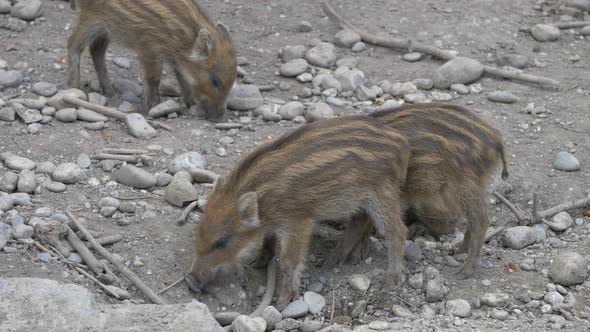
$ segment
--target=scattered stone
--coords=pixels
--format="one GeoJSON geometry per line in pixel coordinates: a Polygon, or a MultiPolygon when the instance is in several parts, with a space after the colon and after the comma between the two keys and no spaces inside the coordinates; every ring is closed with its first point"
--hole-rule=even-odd
{"type": "Polygon", "coordinates": [[[121,78],[117,78],[115,79],[114,79],[112,84],[114,89],[119,93],[123,95],[126,91],[137,97],[140,97],[143,93],[143,88],[140,86],[135,82],[127,79],[121,78]]]}
{"type": "Polygon", "coordinates": [[[465,84],[473,82],[479,79],[483,73],[483,65],[477,61],[469,58],[461,57],[455,57],[436,69],[436,70],[433,76],[433,83],[435,88],[442,89],[447,89],[453,84],[458,83],[465,84]]]}
{"type": "Polygon", "coordinates": [[[409,94],[415,93],[419,90],[418,89],[416,85],[410,82],[406,82],[404,83],[394,83],[389,91],[384,91],[389,93],[395,97],[400,97],[409,94]]]}
{"type": "Polygon", "coordinates": [[[0,88],[15,88],[19,86],[23,81],[24,79],[23,75],[20,72],[13,70],[4,71],[6,70],[0,70],[0,88]]]}
{"type": "Polygon", "coordinates": [[[469,87],[468,87],[463,84],[455,83],[457,84],[452,84],[450,87],[451,90],[460,94],[464,95],[469,94],[470,90],[469,87]]]}
{"type": "Polygon", "coordinates": [[[431,99],[435,102],[447,102],[452,100],[453,98],[451,94],[437,91],[435,91],[430,94],[431,99]]]}
{"type": "Polygon", "coordinates": [[[25,124],[29,124],[39,122],[42,120],[42,116],[39,110],[33,109],[28,109],[23,106],[19,104],[14,104],[13,106],[18,116],[22,119],[25,124]]]}
{"type": "Polygon", "coordinates": [[[156,173],[155,176],[157,181],[156,184],[157,187],[164,187],[171,183],[173,176],[167,173],[156,173]]]}
{"type": "Polygon", "coordinates": [[[183,170],[177,172],[174,176],[172,181],[166,188],[164,197],[166,201],[175,206],[182,207],[186,202],[190,202],[194,201],[198,199],[198,192],[192,184],[192,176],[187,172],[183,170]]]}
{"type": "Polygon", "coordinates": [[[529,58],[523,55],[517,54],[508,54],[510,55],[505,55],[497,59],[496,62],[499,66],[508,66],[519,69],[523,69],[527,67],[529,64],[529,58]]]}
{"type": "Polygon", "coordinates": [[[60,110],[64,108],[71,107],[71,105],[67,104],[63,99],[64,96],[68,96],[72,98],[82,99],[83,100],[88,100],[86,95],[83,91],[73,88],[75,89],[69,89],[60,91],[55,95],[48,100],[47,105],[56,109],[56,110],[60,110]]]}
{"type": "Polygon", "coordinates": [[[574,221],[568,212],[562,211],[551,218],[551,220],[547,221],[548,226],[554,231],[557,232],[562,232],[571,227],[574,225],[574,221]]]}
{"type": "Polygon", "coordinates": [[[350,70],[348,67],[339,67],[335,72],[335,77],[340,83],[342,91],[348,91],[353,92],[361,85],[366,83],[365,74],[360,70],[355,68],[350,70]]]}
{"type": "Polygon", "coordinates": [[[411,287],[415,289],[422,289],[424,285],[424,278],[423,274],[419,273],[420,274],[415,274],[408,278],[408,283],[410,286],[411,287]]]}
{"type": "Polygon", "coordinates": [[[34,228],[28,225],[22,224],[18,224],[13,226],[12,233],[13,237],[18,240],[19,239],[26,239],[31,238],[34,234],[34,228]]]}
{"type": "Polygon", "coordinates": [[[266,329],[266,322],[260,317],[252,318],[246,315],[240,315],[232,322],[231,327],[233,332],[264,332],[266,329]]]}
{"type": "Polygon", "coordinates": [[[409,318],[414,316],[412,312],[406,308],[399,305],[394,305],[392,309],[392,312],[394,316],[404,318],[409,318]]]}
{"type": "Polygon", "coordinates": [[[0,211],[6,212],[12,209],[14,205],[14,202],[10,195],[0,195],[0,211]]]}
{"type": "Polygon", "coordinates": [[[104,106],[106,105],[108,101],[107,97],[104,96],[100,94],[94,92],[90,92],[88,95],[88,101],[91,103],[99,105],[104,106]]]}
{"type": "Polygon", "coordinates": [[[383,331],[387,331],[391,330],[391,324],[385,321],[373,321],[369,323],[368,327],[372,330],[383,331]]]}
{"type": "Polygon", "coordinates": [[[78,114],[76,109],[72,108],[65,108],[58,110],[55,115],[55,116],[57,120],[66,123],[76,122],[78,114]]]}
{"type": "Polygon", "coordinates": [[[136,113],[132,113],[127,115],[125,121],[126,125],[128,128],[130,134],[135,137],[141,139],[149,139],[155,137],[158,133],[145,119],[141,114],[136,113]]]}
{"type": "Polygon", "coordinates": [[[111,197],[105,197],[100,200],[99,199],[98,206],[101,207],[113,207],[116,209],[118,209],[121,204],[121,203],[118,199],[111,197]]]}
{"type": "Polygon", "coordinates": [[[579,171],[581,168],[579,160],[573,155],[568,152],[561,151],[557,153],[557,154],[555,159],[553,163],[553,167],[561,171],[579,171]]]}
{"type": "Polygon", "coordinates": [[[123,57],[114,57],[112,60],[113,64],[114,64],[119,67],[125,69],[130,69],[131,65],[131,61],[129,58],[123,57]]]}
{"type": "Polygon", "coordinates": [[[227,107],[234,110],[241,111],[247,111],[255,109],[263,104],[263,99],[261,94],[257,86],[253,85],[241,84],[236,84],[230,92],[227,101],[227,107]]]}
{"type": "MultiPolygon", "coordinates": [[[[9,224],[0,223],[0,251],[5,246],[10,239],[12,234],[12,228],[9,224]]],[[[0,210],[1,212],[1,207],[0,210]]]]}
{"type": "Polygon", "coordinates": [[[64,183],[60,182],[53,181],[49,181],[44,184],[44,185],[46,189],[50,191],[55,193],[59,193],[64,192],[67,188],[67,187],[64,183]]]}
{"type": "Polygon", "coordinates": [[[368,276],[367,276],[363,274],[355,274],[349,277],[349,284],[350,284],[352,288],[358,291],[365,292],[369,289],[371,282],[371,281],[368,276]]]}
{"type": "Polygon", "coordinates": [[[377,91],[374,89],[368,88],[362,84],[358,86],[356,96],[360,101],[375,100],[377,97],[377,91]]]}
{"type": "Polygon", "coordinates": [[[302,59],[305,57],[306,47],[303,45],[294,45],[296,46],[286,45],[280,52],[281,57],[282,61],[286,63],[295,59],[302,59]]]}
{"type": "Polygon", "coordinates": [[[305,59],[295,59],[281,65],[279,71],[282,76],[287,77],[294,77],[299,75],[303,73],[307,70],[309,65],[305,59]]]}
{"type": "Polygon", "coordinates": [[[505,305],[509,300],[510,299],[508,295],[504,293],[486,293],[482,295],[480,300],[482,305],[486,305],[490,307],[500,307],[505,305]]]}
{"type": "MultiPolygon", "coordinates": [[[[10,13],[12,5],[10,0],[0,0],[0,14],[5,14],[10,13]]],[[[0,59],[0,70],[8,66],[5,64],[3,65],[1,64],[3,60],[0,59]]],[[[0,246],[0,250],[2,247],[3,246],[0,246]]]]}
{"type": "Polygon", "coordinates": [[[436,302],[441,301],[444,297],[448,290],[442,283],[441,278],[435,278],[428,281],[425,286],[426,296],[425,298],[427,302],[436,302]]]}
{"type": "Polygon", "coordinates": [[[306,120],[310,123],[324,119],[330,118],[334,117],[334,113],[331,107],[327,104],[323,102],[319,102],[314,105],[310,107],[307,111],[305,115],[306,120]]]}
{"type": "Polygon", "coordinates": [[[39,123],[31,123],[31,124],[27,126],[27,131],[31,134],[37,134],[41,129],[42,125],[39,123]]]}
{"type": "Polygon", "coordinates": [[[588,275],[587,266],[588,263],[585,257],[575,252],[568,252],[561,254],[554,259],[549,269],[549,275],[554,283],[566,286],[571,286],[583,283],[588,275]]]}
{"type": "Polygon", "coordinates": [[[12,122],[16,120],[16,112],[14,108],[12,107],[3,107],[5,108],[0,108],[0,119],[1,121],[12,122]]]}
{"type": "Polygon", "coordinates": [[[61,182],[65,184],[73,184],[77,183],[80,179],[81,175],[81,171],[80,167],[76,164],[72,163],[64,163],[59,165],[58,165],[52,175],[52,179],[56,181],[61,182]]]}
{"type": "Polygon", "coordinates": [[[26,158],[14,155],[11,155],[5,159],[5,166],[10,169],[21,171],[25,169],[31,170],[35,169],[36,165],[35,162],[32,161],[26,158]]]}
{"type": "Polygon", "coordinates": [[[367,307],[367,301],[365,300],[361,300],[356,302],[352,305],[351,316],[353,318],[357,318],[364,312],[367,307]]]}
{"type": "Polygon", "coordinates": [[[312,26],[310,22],[304,20],[304,21],[299,22],[297,29],[298,32],[311,32],[312,30],[312,26]]]}
{"type": "Polygon", "coordinates": [[[326,301],[323,296],[320,295],[316,293],[309,291],[304,293],[304,297],[303,298],[306,304],[308,305],[309,311],[311,314],[315,314],[320,313],[325,306],[326,305],[326,301]]]}
{"type": "Polygon", "coordinates": [[[537,24],[531,29],[531,33],[535,40],[542,42],[546,42],[555,41],[559,39],[560,35],[560,29],[550,24],[537,24]]]}
{"type": "Polygon", "coordinates": [[[202,169],[206,169],[207,163],[204,157],[200,154],[196,152],[186,152],[174,158],[168,165],[168,171],[173,175],[180,171],[185,171],[190,172],[193,168],[202,169]]]}
{"type": "Polygon", "coordinates": [[[100,207],[100,214],[105,217],[107,218],[111,217],[117,212],[117,208],[110,206],[100,207]]]}
{"type": "Polygon", "coordinates": [[[148,116],[152,118],[156,118],[169,115],[169,114],[181,111],[184,107],[173,99],[169,99],[155,106],[148,111],[148,116]]]}
{"type": "Polygon", "coordinates": [[[431,90],[434,86],[434,84],[432,80],[430,79],[422,79],[418,78],[420,79],[414,79],[412,82],[418,89],[423,90],[431,90]]]}
{"type": "Polygon", "coordinates": [[[519,98],[512,94],[511,92],[507,91],[496,91],[488,93],[487,98],[488,100],[493,102],[500,103],[510,104],[515,103],[519,101],[519,98]]]}
{"type": "Polygon", "coordinates": [[[80,168],[84,169],[88,169],[89,168],[91,164],[91,160],[89,156],[87,154],[83,153],[84,154],[80,154],[77,159],[77,164],[80,168]]]}
{"type": "Polygon", "coordinates": [[[77,115],[77,120],[91,122],[104,122],[108,121],[108,117],[90,110],[83,108],[81,108],[76,111],[77,115]]]}
{"type": "Polygon", "coordinates": [[[359,62],[357,58],[349,57],[345,57],[347,58],[342,58],[337,61],[336,64],[337,67],[347,67],[350,69],[356,68],[358,66],[359,62]]]}
{"type": "Polygon", "coordinates": [[[17,185],[17,191],[22,193],[26,193],[30,194],[34,192],[37,186],[37,182],[36,180],[35,173],[31,170],[25,169],[20,172],[17,185]]]}
{"type": "Polygon", "coordinates": [[[42,14],[42,2],[39,0],[20,0],[12,6],[11,11],[11,15],[25,21],[32,21],[41,16],[42,14]]]}
{"type": "Polygon", "coordinates": [[[524,248],[537,242],[537,236],[536,232],[533,228],[526,226],[515,226],[505,230],[504,233],[503,243],[505,247],[517,250],[524,248]]]}
{"type": "Polygon", "coordinates": [[[281,119],[289,120],[293,120],[295,117],[303,115],[305,107],[302,103],[295,101],[293,101],[283,105],[279,108],[278,114],[283,118],[281,119]]]}
{"type": "Polygon", "coordinates": [[[336,62],[337,58],[334,45],[330,43],[322,42],[314,47],[306,51],[305,56],[306,60],[312,65],[319,67],[326,68],[330,68],[334,66],[336,62]]]}
{"type": "Polygon", "coordinates": [[[363,42],[358,42],[354,44],[351,49],[353,53],[358,53],[362,52],[366,50],[366,44],[363,42]]]}
{"type": "Polygon", "coordinates": [[[57,92],[57,86],[54,84],[46,82],[38,82],[33,85],[32,90],[34,93],[40,96],[46,97],[50,97],[56,94],[57,92]]]}
{"type": "Polygon", "coordinates": [[[354,31],[347,29],[345,29],[340,31],[335,34],[335,38],[336,44],[343,47],[350,48],[355,44],[361,41],[361,36],[357,33],[354,31]]]}
{"type": "Polygon", "coordinates": [[[134,166],[130,165],[125,165],[118,170],[115,174],[114,178],[118,183],[132,187],[138,189],[147,189],[151,188],[155,186],[157,181],[154,175],[144,170],[134,166]]]}
{"type": "Polygon", "coordinates": [[[551,291],[546,294],[543,299],[547,304],[554,305],[561,304],[563,303],[565,299],[564,298],[559,292],[555,291],[551,291]]]}
{"type": "Polygon", "coordinates": [[[306,302],[302,300],[296,300],[287,305],[287,306],[281,313],[282,317],[285,318],[297,318],[302,317],[308,314],[309,310],[308,306],[306,302]]]}
{"type": "Polygon", "coordinates": [[[509,315],[509,314],[507,311],[499,309],[493,309],[490,315],[493,318],[499,320],[504,320],[508,319],[509,315]]]}
{"type": "Polygon", "coordinates": [[[4,173],[4,174],[0,179],[0,191],[8,193],[11,193],[16,190],[19,177],[18,174],[9,171],[9,172],[4,173]]]}
{"type": "Polygon", "coordinates": [[[301,326],[301,322],[292,318],[287,318],[275,324],[275,330],[288,331],[295,331],[299,330],[301,326]]]}
{"type": "Polygon", "coordinates": [[[413,262],[417,262],[423,259],[423,256],[421,248],[419,243],[415,242],[409,242],[405,247],[405,251],[404,256],[408,261],[413,262]]]}
{"type": "Polygon", "coordinates": [[[415,62],[419,61],[423,59],[424,55],[423,53],[415,52],[410,52],[412,53],[407,53],[402,56],[402,58],[404,61],[411,62],[415,62]]]}
{"type": "Polygon", "coordinates": [[[320,330],[322,327],[322,322],[317,320],[310,320],[306,319],[301,325],[301,331],[304,332],[314,332],[320,330]]]}
{"type": "Polygon", "coordinates": [[[267,306],[263,311],[261,315],[261,316],[265,321],[267,325],[266,331],[272,331],[277,323],[281,321],[282,320],[282,316],[280,312],[274,307],[272,306],[267,306]]]}
{"type": "Polygon", "coordinates": [[[580,34],[584,36],[589,36],[590,34],[590,26],[587,26],[585,27],[580,30],[580,34]]]}
{"type": "Polygon", "coordinates": [[[471,305],[466,300],[460,299],[457,299],[453,300],[447,301],[445,307],[448,313],[452,315],[457,317],[466,318],[470,316],[471,314],[471,305]]]}

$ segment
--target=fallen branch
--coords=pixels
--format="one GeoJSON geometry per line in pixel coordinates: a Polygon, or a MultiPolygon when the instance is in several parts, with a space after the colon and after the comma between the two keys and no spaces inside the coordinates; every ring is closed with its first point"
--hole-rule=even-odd
{"type": "Polygon", "coordinates": [[[140,156],[134,155],[120,155],[114,154],[100,153],[95,155],[91,158],[98,160],[116,160],[125,162],[130,163],[139,163],[141,160],[140,156]]]}
{"type": "Polygon", "coordinates": [[[125,121],[127,117],[127,114],[122,113],[112,108],[92,103],[76,98],[67,95],[63,97],[63,101],[70,104],[90,110],[108,117],[113,118],[120,120],[125,121]]]}
{"type": "Polygon", "coordinates": [[[108,235],[101,237],[97,238],[96,241],[98,243],[101,245],[108,245],[113,244],[119,242],[124,239],[124,236],[121,234],[111,234],[113,235],[108,235]]]}
{"type": "Polygon", "coordinates": [[[153,302],[157,304],[166,304],[166,302],[149,288],[143,281],[116,258],[112,254],[99,244],[96,241],[92,236],[74,216],[71,212],[67,211],[65,213],[76,226],[78,230],[82,232],[95,250],[117,268],[118,271],[128,279],[153,302]]]}
{"type": "Polygon", "coordinates": [[[263,310],[271,304],[274,293],[276,286],[277,264],[276,259],[273,257],[269,262],[267,268],[267,283],[264,295],[260,303],[254,312],[249,317],[258,317],[262,315],[263,310]]]}
{"type": "Polygon", "coordinates": [[[333,290],[332,293],[332,297],[331,312],[330,316],[329,325],[332,325],[333,320],[335,313],[335,294],[336,290],[333,290]]]}
{"type": "Polygon", "coordinates": [[[520,224],[527,220],[526,219],[526,218],[522,212],[512,204],[502,195],[498,192],[493,190],[492,194],[497,198],[510,209],[510,211],[514,214],[520,224]]]}
{"type": "Polygon", "coordinates": [[[571,201],[563,203],[538,213],[537,217],[538,219],[549,218],[561,212],[573,209],[584,208],[590,205],[590,198],[586,198],[584,199],[580,199],[575,201],[571,201]]]}
{"type": "Polygon", "coordinates": [[[86,264],[95,274],[99,275],[104,272],[102,265],[98,260],[86,246],[82,241],[74,232],[72,229],[68,229],[67,239],[68,241],[86,264]]]}
{"type": "Polygon", "coordinates": [[[178,224],[182,224],[186,222],[188,217],[190,213],[197,205],[197,201],[195,201],[193,202],[187,206],[181,214],[177,221],[178,224]]]}
{"type": "Polygon", "coordinates": [[[504,231],[507,227],[506,226],[502,226],[495,229],[491,232],[488,234],[486,234],[484,242],[486,243],[504,231]]]}
{"type": "MultiPolygon", "coordinates": [[[[453,52],[445,50],[409,39],[381,37],[364,31],[355,26],[340,15],[325,1],[322,1],[322,8],[331,21],[338,25],[341,29],[348,29],[353,31],[360,35],[362,40],[367,43],[383,47],[394,49],[400,49],[419,52],[444,60],[451,60],[456,56],[453,52]]],[[[507,79],[518,80],[531,83],[535,83],[549,87],[559,87],[559,82],[553,79],[515,72],[510,71],[491,66],[484,65],[484,72],[490,75],[501,77],[507,79]]]]}
{"type": "MultiPolygon", "coordinates": [[[[66,258],[56,249],[52,247],[52,251],[53,250],[57,252],[60,255],[56,257],[62,262],[66,264],[71,266],[72,268],[77,267],[87,269],[88,267],[84,265],[74,262],[71,261],[66,258]]],[[[34,245],[39,249],[44,252],[51,254],[51,251],[47,248],[37,241],[33,241],[34,245]]]]}
{"type": "MultiPolygon", "coordinates": [[[[550,23],[550,25],[557,27],[557,28],[562,30],[567,29],[578,28],[582,28],[590,25],[590,21],[573,21],[569,22],[562,22],[550,23]]],[[[518,31],[525,32],[531,32],[532,28],[530,27],[521,27],[518,31]]]]}
{"type": "Polygon", "coordinates": [[[150,152],[146,150],[136,149],[127,149],[111,148],[108,148],[97,151],[97,153],[125,155],[142,155],[147,154],[150,152]]]}
{"type": "Polygon", "coordinates": [[[174,132],[174,131],[173,127],[167,125],[157,121],[153,120],[146,120],[148,123],[157,129],[157,128],[161,128],[165,130],[170,132],[174,132]]]}
{"type": "Polygon", "coordinates": [[[159,295],[163,293],[185,281],[185,277],[188,275],[183,275],[182,277],[170,285],[159,291],[155,294],[159,295]]]}

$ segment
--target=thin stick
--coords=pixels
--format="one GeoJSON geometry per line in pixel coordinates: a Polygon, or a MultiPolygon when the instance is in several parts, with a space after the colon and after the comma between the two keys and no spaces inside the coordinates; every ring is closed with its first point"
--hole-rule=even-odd
{"type": "Polygon", "coordinates": [[[108,245],[113,244],[119,242],[124,239],[124,236],[121,234],[110,234],[112,235],[108,235],[100,237],[96,239],[97,243],[104,246],[104,245],[108,245]]]}
{"type": "Polygon", "coordinates": [[[120,298],[118,294],[116,294],[110,290],[107,286],[91,275],[85,271],[77,267],[74,267],[74,269],[85,276],[91,280],[104,290],[107,294],[118,299],[120,298]]]}
{"type": "Polygon", "coordinates": [[[153,302],[157,304],[166,304],[166,302],[154,292],[136,275],[102,246],[96,242],[96,241],[92,236],[74,216],[71,212],[67,211],[65,213],[76,226],[85,236],[96,251],[116,267],[118,271],[128,279],[153,302]]]}
{"type": "Polygon", "coordinates": [[[127,197],[115,197],[119,200],[132,200],[149,199],[158,199],[157,197],[141,196],[131,196],[127,197]]]}
{"type": "Polygon", "coordinates": [[[397,299],[403,303],[417,310],[418,308],[413,305],[400,297],[390,292],[388,294],[393,297],[397,299]]]}
{"type": "MultiPolygon", "coordinates": [[[[84,265],[73,262],[68,260],[60,253],[54,248],[50,246],[52,250],[56,251],[59,255],[57,258],[62,262],[68,265],[72,266],[72,268],[76,267],[85,268],[87,269],[88,267],[84,265]]],[[[47,253],[51,254],[51,251],[40,243],[37,241],[33,241],[34,245],[39,249],[47,253]]]]}
{"type": "Polygon", "coordinates": [[[197,201],[194,201],[186,207],[177,220],[177,223],[182,224],[186,222],[188,217],[190,213],[197,205],[197,201]]]}
{"type": "Polygon", "coordinates": [[[492,194],[497,198],[510,209],[510,210],[516,217],[519,223],[523,223],[526,219],[523,213],[517,208],[513,205],[502,195],[498,192],[493,190],[492,194]]]}
{"type": "Polygon", "coordinates": [[[173,127],[170,126],[154,120],[146,120],[148,123],[156,128],[161,128],[165,130],[170,132],[174,132],[174,131],[173,127]]]}
{"type": "Polygon", "coordinates": [[[140,155],[147,154],[150,152],[146,150],[136,149],[128,149],[110,148],[106,148],[98,151],[96,152],[101,153],[109,154],[130,155],[140,155]]]}
{"type": "MultiPolygon", "coordinates": [[[[449,51],[411,40],[411,39],[381,37],[364,31],[358,28],[334,11],[334,10],[326,1],[322,1],[322,8],[331,21],[338,25],[341,29],[349,29],[359,34],[364,42],[375,45],[393,49],[397,49],[410,50],[427,54],[447,61],[455,57],[455,54],[449,51]]],[[[484,65],[484,72],[488,74],[497,76],[508,79],[518,80],[550,87],[559,87],[559,82],[552,79],[528,74],[516,73],[495,67],[484,65]]]]}
{"type": "MultiPolygon", "coordinates": [[[[85,245],[79,237],[75,233],[71,228],[68,228],[67,240],[72,246],[92,271],[98,275],[103,274],[103,268],[99,261],[85,245]]],[[[79,229],[78,225],[76,225],[78,228],[79,229]]]]}
{"type": "Polygon", "coordinates": [[[485,238],[484,242],[489,242],[490,240],[498,235],[506,229],[506,226],[502,226],[497,228],[493,231],[486,235],[485,238]]]}
{"type": "Polygon", "coordinates": [[[332,293],[332,298],[331,313],[330,318],[329,325],[332,325],[332,323],[335,313],[335,296],[336,290],[333,290],[332,293]]]}
{"type": "Polygon", "coordinates": [[[115,154],[99,153],[95,155],[91,158],[98,160],[114,160],[123,161],[129,163],[138,163],[142,160],[139,156],[135,155],[121,155],[115,154]]]}
{"type": "Polygon", "coordinates": [[[532,224],[536,224],[537,222],[538,201],[538,196],[536,192],[534,194],[533,192],[533,197],[532,216],[532,224]]]}
{"type": "Polygon", "coordinates": [[[267,269],[267,283],[264,295],[260,303],[254,312],[249,317],[259,317],[262,313],[266,307],[267,307],[271,304],[274,294],[276,286],[277,264],[277,259],[273,257],[269,262],[267,269]]]}
{"type": "Polygon", "coordinates": [[[538,218],[548,218],[553,216],[561,212],[573,209],[584,208],[590,205],[590,198],[586,198],[584,199],[580,199],[575,201],[571,201],[563,203],[538,213],[538,218]]]}
{"type": "Polygon", "coordinates": [[[184,281],[187,275],[183,275],[182,277],[170,285],[159,291],[155,294],[159,295],[164,293],[170,289],[178,285],[184,281]]]}

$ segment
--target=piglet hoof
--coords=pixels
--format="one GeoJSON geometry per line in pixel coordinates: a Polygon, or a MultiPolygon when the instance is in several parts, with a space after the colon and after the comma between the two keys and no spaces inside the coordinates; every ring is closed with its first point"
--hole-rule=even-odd
{"type": "Polygon", "coordinates": [[[466,267],[467,266],[463,266],[455,275],[455,277],[459,280],[464,280],[468,279],[473,278],[476,276],[477,272],[475,269],[466,267]]]}
{"type": "Polygon", "coordinates": [[[388,272],[384,275],[383,286],[383,290],[386,291],[392,291],[396,289],[398,287],[402,286],[404,279],[403,275],[401,272],[395,273],[397,272],[388,272]]]}
{"type": "Polygon", "coordinates": [[[281,311],[286,308],[288,304],[289,304],[294,297],[295,293],[294,291],[289,291],[287,292],[283,291],[279,296],[276,303],[276,306],[275,306],[278,311],[281,311]]]}
{"type": "Polygon", "coordinates": [[[202,289],[200,284],[196,278],[191,274],[190,274],[185,277],[185,281],[189,287],[190,290],[196,293],[202,293],[202,289]]]}
{"type": "Polygon", "coordinates": [[[112,97],[115,96],[116,92],[111,83],[108,83],[101,87],[101,91],[104,95],[108,97],[112,97]]]}

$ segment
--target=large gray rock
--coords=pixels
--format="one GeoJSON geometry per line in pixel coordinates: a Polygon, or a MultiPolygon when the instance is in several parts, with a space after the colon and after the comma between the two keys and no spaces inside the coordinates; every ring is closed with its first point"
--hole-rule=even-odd
{"type": "Polygon", "coordinates": [[[136,138],[143,139],[149,139],[155,137],[158,133],[146,120],[141,114],[136,113],[132,113],[127,115],[125,122],[130,134],[136,138]]]}
{"type": "Polygon", "coordinates": [[[572,217],[567,212],[563,211],[554,216],[549,220],[547,222],[548,225],[553,231],[558,232],[562,232],[571,227],[574,225],[574,221],[572,217]]]}
{"type": "Polygon", "coordinates": [[[356,32],[349,29],[345,29],[340,31],[335,34],[335,40],[338,45],[348,48],[350,48],[357,43],[361,41],[361,36],[357,33],[356,32]]]}
{"type": "Polygon", "coordinates": [[[312,65],[319,67],[326,68],[330,68],[334,66],[337,60],[337,56],[335,50],[335,46],[330,43],[322,42],[314,47],[308,50],[305,55],[306,60],[312,65]]]}
{"type": "Polygon", "coordinates": [[[564,151],[558,152],[552,166],[561,171],[579,171],[581,167],[578,159],[573,155],[568,152],[564,151]]]}
{"type": "Polygon", "coordinates": [[[302,300],[295,300],[287,305],[287,306],[281,313],[282,317],[285,318],[297,318],[302,317],[308,314],[309,310],[308,306],[306,302],[302,300]]]}
{"type": "Polygon", "coordinates": [[[555,27],[554,25],[548,24],[537,24],[531,29],[531,33],[535,40],[542,42],[547,42],[554,41],[558,40],[560,36],[560,32],[559,28],[555,27]]]}
{"type": "Polygon", "coordinates": [[[14,4],[11,10],[11,15],[26,21],[30,21],[34,20],[42,15],[42,2],[39,0],[20,0],[14,4]]]}
{"type": "Polygon", "coordinates": [[[227,101],[227,107],[234,110],[241,111],[249,111],[255,109],[263,104],[263,99],[259,89],[256,85],[236,84],[229,93],[227,101]]]}
{"type": "Polygon", "coordinates": [[[10,0],[0,0],[0,14],[3,14],[10,13],[12,5],[10,0]]]}
{"type": "Polygon", "coordinates": [[[477,61],[469,58],[461,57],[455,57],[441,66],[434,72],[433,79],[434,87],[441,89],[448,89],[453,84],[459,83],[464,84],[473,82],[479,79],[483,73],[483,65],[477,61]]]}
{"type": "Polygon", "coordinates": [[[447,301],[445,307],[448,313],[454,316],[464,318],[469,317],[471,313],[471,308],[470,303],[463,299],[454,299],[456,300],[451,300],[447,301]]]}
{"type": "Polygon", "coordinates": [[[481,296],[480,300],[482,305],[486,305],[492,307],[497,307],[504,306],[510,299],[509,295],[508,295],[504,293],[486,293],[481,296]]]}
{"type": "Polygon", "coordinates": [[[192,177],[189,172],[184,171],[180,171],[175,174],[173,179],[171,183],[166,187],[164,197],[166,201],[175,206],[182,207],[186,202],[190,202],[194,201],[198,199],[198,193],[192,184],[192,177]]]}
{"type": "Polygon", "coordinates": [[[147,189],[151,188],[155,186],[157,181],[154,175],[144,170],[134,166],[130,165],[125,165],[119,169],[115,175],[115,180],[119,183],[138,189],[147,189]]]}
{"type": "Polygon", "coordinates": [[[35,174],[36,173],[31,170],[26,169],[20,172],[18,181],[17,186],[17,191],[23,193],[28,193],[30,194],[34,192],[37,186],[37,182],[36,179],[35,174]]]}
{"type": "Polygon", "coordinates": [[[278,112],[278,114],[283,118],[281,119],[289,120],[293,120],[296,116],[303,116],[305,107],[304,106],[301,102],[295,101],[293,101],[281,106],[278,112]]]}
{"type": "Polygon", "coordinates": [[[17,173],[12,172],[7,172],[1,177],[0,178],[0,191],[7,192],[5,193],[10,193],[16,190],[17,186],[18,178],[19,178],[17,173]]]}
{"type": "Polygon", "coordinates": [[[56,94],[57,92],[57,87],[55,84],[47,82],[38,82],[33,85],[32,90],[34,93],[40,96],[46,97],[50,97],[56,94]]]}
{"type": "Polygon", "coordinates": [[[266,329],[266,323],[264,319],[260,317],[253,318],[246,315],[241,315],[234,320],[231,325],[233,332],[264,332],[266,329]]]}
{"type": "Polygon", "coordinates": [[[13,88],[17,87],[22,83],[24,79],[23,75],[19,72],[14,70],[7,70],[9,71],[0,70],[0,88],[13,88]]]}
{"type": "Polygon", "coordinates": [[[196,152],[190,151],[177,156],[168,164],[168,171],[173,175],[180,171],[185,171],[190,172],[194,169],[206,169],[207,163],[204,157],[200,154],[196,152]]]}
{"type": "Polygon", "coordinates": [[[309,310],[310,313],[315,314],[316,314],[320,313],[325,306],[326,305],[326,301],[324,297],[319,294],[318,294],[314,292],[308,291],[304,293],[304,297],[303,297],[305,302],[308,306],[309,310]]]}
{"type": "Polygon", "coordinates": [[[306,120],[310,123],[324,119],[330,118],[334,117],[334,113],[331,107],[327,103],[319,102],[314,105],[310,107],[307,111],[305,115],[306,120]]]}
{"type": "Polygon", "coordinates": [[[0,331],[161,331],[203,331],[220,332],[224,331],[215,320],[205,305],[196,301],[185,304],[161,305],[148,304],[140,305],[126,305],[97,304],[94,295],[86,289],[80,286],[72,284],[60,284],[53,280],[29,278],[1,278],[0,286],[0,331]]]}
{"type": "Polygon", "coordinates": [[[305,72],[308,68],[308,64],[306,60],[304,59],[295,59],[281,65],[279,69],[281,75],[285,77],[294,77],[305,72]]]}
{"type": "Polygon", "coordinates": [[[64,163],[59,165],[58,165],[52,175],[52,179],[59,182],[66,184],[73,184],[77,183],[80,179],[81,175],[81,169],[77,164],[73,163],[64,163]]]}
{"type": "Polygon", "coordinates": [[[517,227],[512,227],[505,230],[504,233],[503,243],[505,247],[513,249],[518,250],[533,244],[537,241],[537,235],[536,231],[532,228],[527,226],[515,226],[517,227]]]}
{"type": "Polygon", "coordinates": [[[19,171],[21,171],[25,169],[31,170],[35,169],[36,165],[36,163],[26,158],[14,155],[10,155],[12,156],[7,157],[5,161],[5,164],[7,168],[19,171]]]}
{"type": "Polygon", "coordinates": [[[0,108],[0,121],[12,122],[16,120],[16,112],[14,108],[15,107],[3,107],[5,108],[0,108]]]}
{"type": "Polygon", "coordinates": [[[570,286],[580,284],[587,278],[588,273],[587,268],[588,262],[585,257],[575,252],[568,252],[561,254],[554,259],[549,269],[549,274],[551,278],[555,283],[566,286],[570,286]]]}

